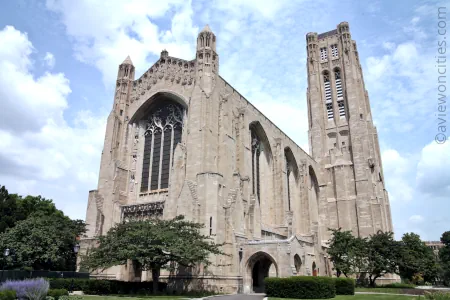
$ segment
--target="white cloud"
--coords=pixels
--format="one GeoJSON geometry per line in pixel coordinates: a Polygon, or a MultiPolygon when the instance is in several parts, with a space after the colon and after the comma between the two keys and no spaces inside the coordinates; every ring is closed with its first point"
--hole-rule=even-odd
{"type": "Polygon", "coordinates": [[[414,192],[414,188],[409,184],[408,179],[406,175],[411,171],[411,164],[410,159],[401,156],[397,150],[392,149],[388,149],[382,152],[382,158],[384,169],[384,173],[388,191],[389,191],[390,202],[410,202],[413,198],[414,192]]]}
{"type": "Polygon", "coordinates": [[[34,67],[30,56],[33,51],[33,47],[26,34],[8,25],[0,33],[0,69],[0,96],[3,108],[0,112],[0,168],[0,182],[13,192],[24,194],[41,194],[47,198],[53,198],[59,208],[71,208],[64,210],[72,216],[84,218],[86,191],[81,185],[95,187],[105,127],[106,114],[99,118],[87,111],[81,111],[76,114],[73,126],[69,126],[63,116],[68,106],[67,98],[71,92],[68,79],[61,73],[45,73],[40,77],[34,77],[30,70],[34,67]],[[83,194],[81,210],[78,203],[80,197],[75,191],[83,194]]]}
{"type": "Polygon", "coordinates": [[[420,160],[417,166],[417,173],[416,180],[418,188],[422,192],[435,197],[448,197],[450,194],[450,140],[447,140],[447,142],[443,144],[439,144],[434,141],[425,146],[422,150],[420,160]]]}
{"type": "Polygon", "coordinates": [[[49,9],[60,14],[68,35],[74,38],[75,43],[74,48],[76,58],[81,61],[93,65],[102,72],[105,85],[110,86],[116,77],[117,66],[124,60],[126,56],[130,55],[137,69],[137,76],[144,72],[154,61],[148,61],[148,55],[159,56],[162,49],[167,49],[170,55],[192,60],[195,52],[194,44],[198,28],[192,24],[192,10],[190,1],[177,0],[163,1],[156,0],[152,1],[145,0],[117,1],[105,3],[97,3],[85,0],[75,1],[66,0],[60,1],[48,0],[46,4],[49,9]],[[177,10],[172,19],[172,29],[164,32],[160,31],[154,20],[170,13],[172,9],[177,10]]]}
{"type": "Polygon", "coordinates": [[[44,59],[45,64],[51,69],[54,67],[55,63],[55,59],[53,54],[49,52],[46,52],[44,59]]]}
{"type": "Polygon", "coordinates": [[[405,133],[413,132],[429,120],[429,116],[433,113],[434,106],[430,104],[430,95],[434,95],[435,85],[435,71],[433,67],[434,55],[430,49],[411,39],[409,39],[398,44],[379,40],[380,46],[387,50],[388,54],[367,57],[364,67],[367,89],[369,90],[374,118],[380,131],[388,132],[405,133]]]}
{"type": "Polygon", "coordinates": [[[67,105],[66,97],[71,92],[67,78],[61,73],[54,74],[46,73],[38,78],[34,78],[30,71],[32,64],[30,55],[33,51],[33,47],[28,39],[27,35],[10,26],[6,26],[0,33],[0,44],[4,45],[0,48],[0,68],[2,71],[0,74],[0,97],[2,101],[3,108],[9,108],[0,110],[0,129],[18,132],[31,131],[35,131],[51,121],[58,125],[62,123],[62,116],[60,113],[67,105]]]}

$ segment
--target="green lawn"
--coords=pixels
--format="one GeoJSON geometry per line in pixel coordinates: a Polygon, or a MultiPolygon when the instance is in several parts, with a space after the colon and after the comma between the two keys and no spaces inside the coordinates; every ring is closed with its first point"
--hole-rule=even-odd
{"type": "Polygon", "coordinates": [[[189,299],[189,297],[183,296],[143,296],[129,297],[109,296],[94,296],[84,295],[82,300],[138,300],[138,299],[142,300],[155,299],[168,300],[172,300],[189,299]]]}
{"type": "MultiPolygon", "coordinates": [[[[416,299],[414,300],[419,300],[419,296],[413,296],[391,295],[380,295],[374,294],[370,295],[366,294],[358,294],[353,296],[341,295],[336,296],[333,300],[411,300],[416,299]]],[[[269,297],[268,299],[271,300],[297,300],[299,299],[278,298],[269,297]]],[[[421,299],[423,299],[423,296],[420,296],[421,299]]]]}
{"type": "Polygon", "coordinates": [[[425,290],[409,288],[356,288],[355,291],[358,292],[372,292],[379,293],[400,294],[404,294],[419,295],[423,295],[425,291],[425,290]]]}

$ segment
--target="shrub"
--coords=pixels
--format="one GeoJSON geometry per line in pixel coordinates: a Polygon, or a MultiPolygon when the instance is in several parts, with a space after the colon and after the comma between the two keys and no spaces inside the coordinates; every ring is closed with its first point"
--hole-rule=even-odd
{"type": "Polygon", "coordinates": [[[305,299],[317,299],[334,298],[336,294],[335,282],[333,278],[327,277],[301,276],[292,276],[294,277],[282,278],[265,278],[266,295],[270,297],[290,298],[305,299]]]}
{"type": "Polygon", "coordinates": [[[383,288],[413,288],[417,287],[413,284],[403,283],[392,283],[388,284],[379,286],[376,287],[383,288]]]}
{"type": "Polygon", "coordinates": [[[438,292],[427,292],[424,294],[426,299],[431,300],[450,300],[450,293],[448,292],[436,291],[438,292]]]}
{"type": "Polygon", "coordinates": [[[19,300],[25,299],[32,300],[40,300],[44,299],[48,292],[49,284],[46,280],[42,278],[33,279],[18,281],[8,281],[4,282],[0,288],[0,291],[8,290],[12,290],[16,292],[16,295],[19,300]]]}
{"type": "Polygon", "coordinates": [[[418,273],[414,274],[412,278],[412,282],[417,285],[422,285],[424,283],[424,279],[422,274],[421,273],[418,273]]]}
{"type": "Polygon", "coordinates": [[[115,292],[112,290],[112,286],[111,281],[105,280],[88,280],[84,290],[82,291],[86,293],[87,294],[96,295],[100,295],[111,294],[115,292]]]}
{"type": "Polygon", "coordinates": [[[49,279],[50,287],[52,289],[65,289],[69,291],[85,291],[87,288],[87,284],[88,286],[89,279],[72,279],[66,278],[68,279],[60,278],[56,278],[54,279],[49,279]]]}
{"type": "MultiPolygon", "coordinates": [[[[112,280],[81,279],[66,279],[61,278],[57,279],[50,279],[49,281],[51,289],[61,289],[82,291],[86,294],[104,295],[109,294],[139,294],[143,295],[152,293],[153,288],[153,284],[151,281],[141,282],[128,282],[112,280]]],[[[159,292],[164,292],[167,288],[167,283],[159,282],[158,289],[159,292]]]]}
{"type": "Polygon", "coordinates": [[[5,291],[0,291],[0,300],[15,300],[16,298],[16,292],[12,290],[3,290],[5,291]]]}
{"type": "Polygon", "coordinates": [[[334,278],[336,291],[336,295],[354,295],[355,291],[355,280],[351,278],[334,278]]]}
{"type": "Polygon", "coordinates": [[[59,298],[63,296],[67,296],[69,295],[68,290],[64,289],[50,289],[48,292],[47,296],[53,297],[55,299],[53,300],[58,300],[59,298]]]}

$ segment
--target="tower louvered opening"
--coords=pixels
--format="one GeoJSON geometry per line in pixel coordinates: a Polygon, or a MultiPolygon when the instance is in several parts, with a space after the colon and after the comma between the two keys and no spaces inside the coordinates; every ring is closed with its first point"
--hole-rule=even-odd
{"type": "Polygon", "coordinates": [[[339,70],[335,70],[335,79],[336,93],[338,106],[339,112],[339,116],[342,118],[346,116],[345,106],[343,92],[341,78],[341,74],[339,70]]]}
{"type": "Polygon", "coordinates": [[[329,75],[328,73],[324,73],[324,81],[325,101],[327,114],[327,118],[329,119],[333,119],[334,117],[333,106],[332,101],[332,97],[330,81],[329,75]]]}

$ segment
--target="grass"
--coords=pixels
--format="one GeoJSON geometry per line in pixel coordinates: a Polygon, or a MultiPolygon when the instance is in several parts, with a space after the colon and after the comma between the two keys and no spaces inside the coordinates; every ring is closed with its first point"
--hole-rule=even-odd
{"type": "Polygon", "coordinates": [[[183,296],[143,296],[129,297],[109,296],[94,296],[84,295],[82,300],[132,300],[136,300],[141,299],[146,300],[150,299],[171,300],[189,299],[189,297],[183,296]]]}
{"type": "MultiPolygon", "coordinates": [[[[370,295],[366,294],[357,294],[353,296],[349,295],[339,295],[332,299],[335,300],[416,300],[423,299],[423,296],[413,296],[391,295],[384,295],[374,294],[370,295]]],[[[278,298],[270,297],[267,299],[272,300],[297,300],[299,299],[278,298]]]]}
{"type": "Polygon", "coordinates": [[[425,291],[425,290],[420,289],[406,288],[357,288],[356,287],[355,292],[373,292],[378,293],[399,294],[404,294],[419,295],[423,295],[425,291]]]}
{"type": "Polygon", "coordinates": [[[404,290],[406,289],[398,288],[356,288],[355,291],[358,292],[370,292],[385,293],[389,293],[398,294],[402,293],[403,289],[404,290]]]}

